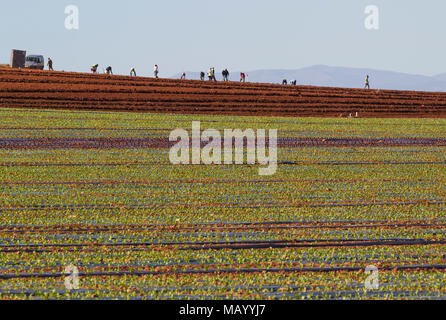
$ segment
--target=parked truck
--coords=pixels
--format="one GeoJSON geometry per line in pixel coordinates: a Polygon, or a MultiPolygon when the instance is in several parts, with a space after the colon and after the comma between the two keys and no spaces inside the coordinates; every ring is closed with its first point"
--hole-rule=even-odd
{"type": "Polygon", "coordinates": [[[26,55],[26,51],[14,49],[11,52],[11,59],[10,66],[13,68],[24,68],[25,64],[26,55]]]}
{"type": "Polygon", "coordinates": [[[41,55],[27,55],[25,61],[25,68],[34,69],[38,69],[43,70],[45,66],[45,64],[44,57],[41,55]]]}

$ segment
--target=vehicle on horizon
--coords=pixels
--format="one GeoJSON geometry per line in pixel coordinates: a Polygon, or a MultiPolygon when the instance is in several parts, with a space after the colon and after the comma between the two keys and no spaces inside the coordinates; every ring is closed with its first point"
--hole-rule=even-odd
{"type": "Polygon", "coordinates": [[[44,70],[45,65],[44,61],[44,57],[41,55],[27,55],[25,61],[25,68],[33,69],[37,69],[44,70]]]}

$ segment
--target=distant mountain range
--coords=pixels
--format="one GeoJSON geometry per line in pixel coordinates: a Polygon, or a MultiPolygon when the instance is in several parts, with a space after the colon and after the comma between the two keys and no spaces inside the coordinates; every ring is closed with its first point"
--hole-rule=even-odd
{"type": "MultiPolygon", "coordinates": [[[[296,80],[298,85],[308,85],[338,87],[355,88],[363,88],[366,74],[370,75],[370,82],[371,88],[379,89],[402,90],[433,91],[446,91],[446,73],[430,76],[417,75],[380,70],[342,67],[333,67],[322,65],[313,66],[294,70],[258,70],[245,72],[248,76],[246,80],[250,82],[273,83],[282,83],[282,79],[292,80],[296,80]]],[[[230,81],[239,81],[240,71],[230,71],[230,81]]],[[[186,72],[187,79],[200,79],[200,73],[198,72],[186,72]]],[[[217,80],[222,80],[221,70],[216,71],[217,80]]],[[[172,78],[180,78],[181,74],[172,76],[172,78]]],[[[208,70],[202,70],[207,74],[208,70]]]]}

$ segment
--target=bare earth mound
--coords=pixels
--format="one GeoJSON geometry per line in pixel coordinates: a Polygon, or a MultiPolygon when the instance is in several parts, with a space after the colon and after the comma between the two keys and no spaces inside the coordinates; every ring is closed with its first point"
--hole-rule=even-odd
{"type": "Polygon", "coordinates": [[[304,86],[288,86],[269,84],[226,82],[207,82],[187,80],[158,79],[135,77],[98,75],[78,73],[36,71],[0,68],[0,107],[88,110],[129,111],[165,113],[210,114],[233,115],[304,116],[333,117],[355,115],[357,111],[360,117],[446,117],[446,93],[380,90],[370,90],[304,86]]]}

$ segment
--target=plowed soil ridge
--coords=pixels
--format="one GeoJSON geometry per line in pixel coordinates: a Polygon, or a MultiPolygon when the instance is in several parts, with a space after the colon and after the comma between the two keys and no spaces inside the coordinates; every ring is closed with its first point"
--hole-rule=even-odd
{"type": "Polygon", "coordinates": [[[446,117],[446,93],[385,90],[371,90],[308,86],[287,86],[272,84],[228,82],[209,82],[189,80],[158,79],[138,77],[98,75],[82,73],[37,71],[0,68],[0,107],[19,108],[57,109],[111,111],[127,111],[165,113],[277,116],[307,116],[330,117],[346,116],[372,117],[446,117]]]}
{"type": "MultiPolygon", "coordinates": [[[[170,148],[177,142],[171,141],[167,138],[0,138],[0,149],[9,149],[13,150],[28,149],[108,149],[135,149],[140,148],[145,149],[149,148],[154,149],[165,149],[170,148]]],[[[278,148],[319,147],[371,147],[424,146],[446,146],[446,138],[431,139],[429,138],[394,138],[382,139],[360,138],[338,139],[312,138],[280,138],[279,136],[277,143],[278,148]]],[[[201,142],[199,146],[204,147],[207,143],[201,142]]],[[[243,141],[243,148],[247,147],[246,141],[243,141]]],[[[220,148],[224,148],[224,143],[223,141],[220,148]]],[[[270,144],[266,142],[266,148],[270,144]]],[[[192,146],[192,141],[189,145],[192,146]]]]}

